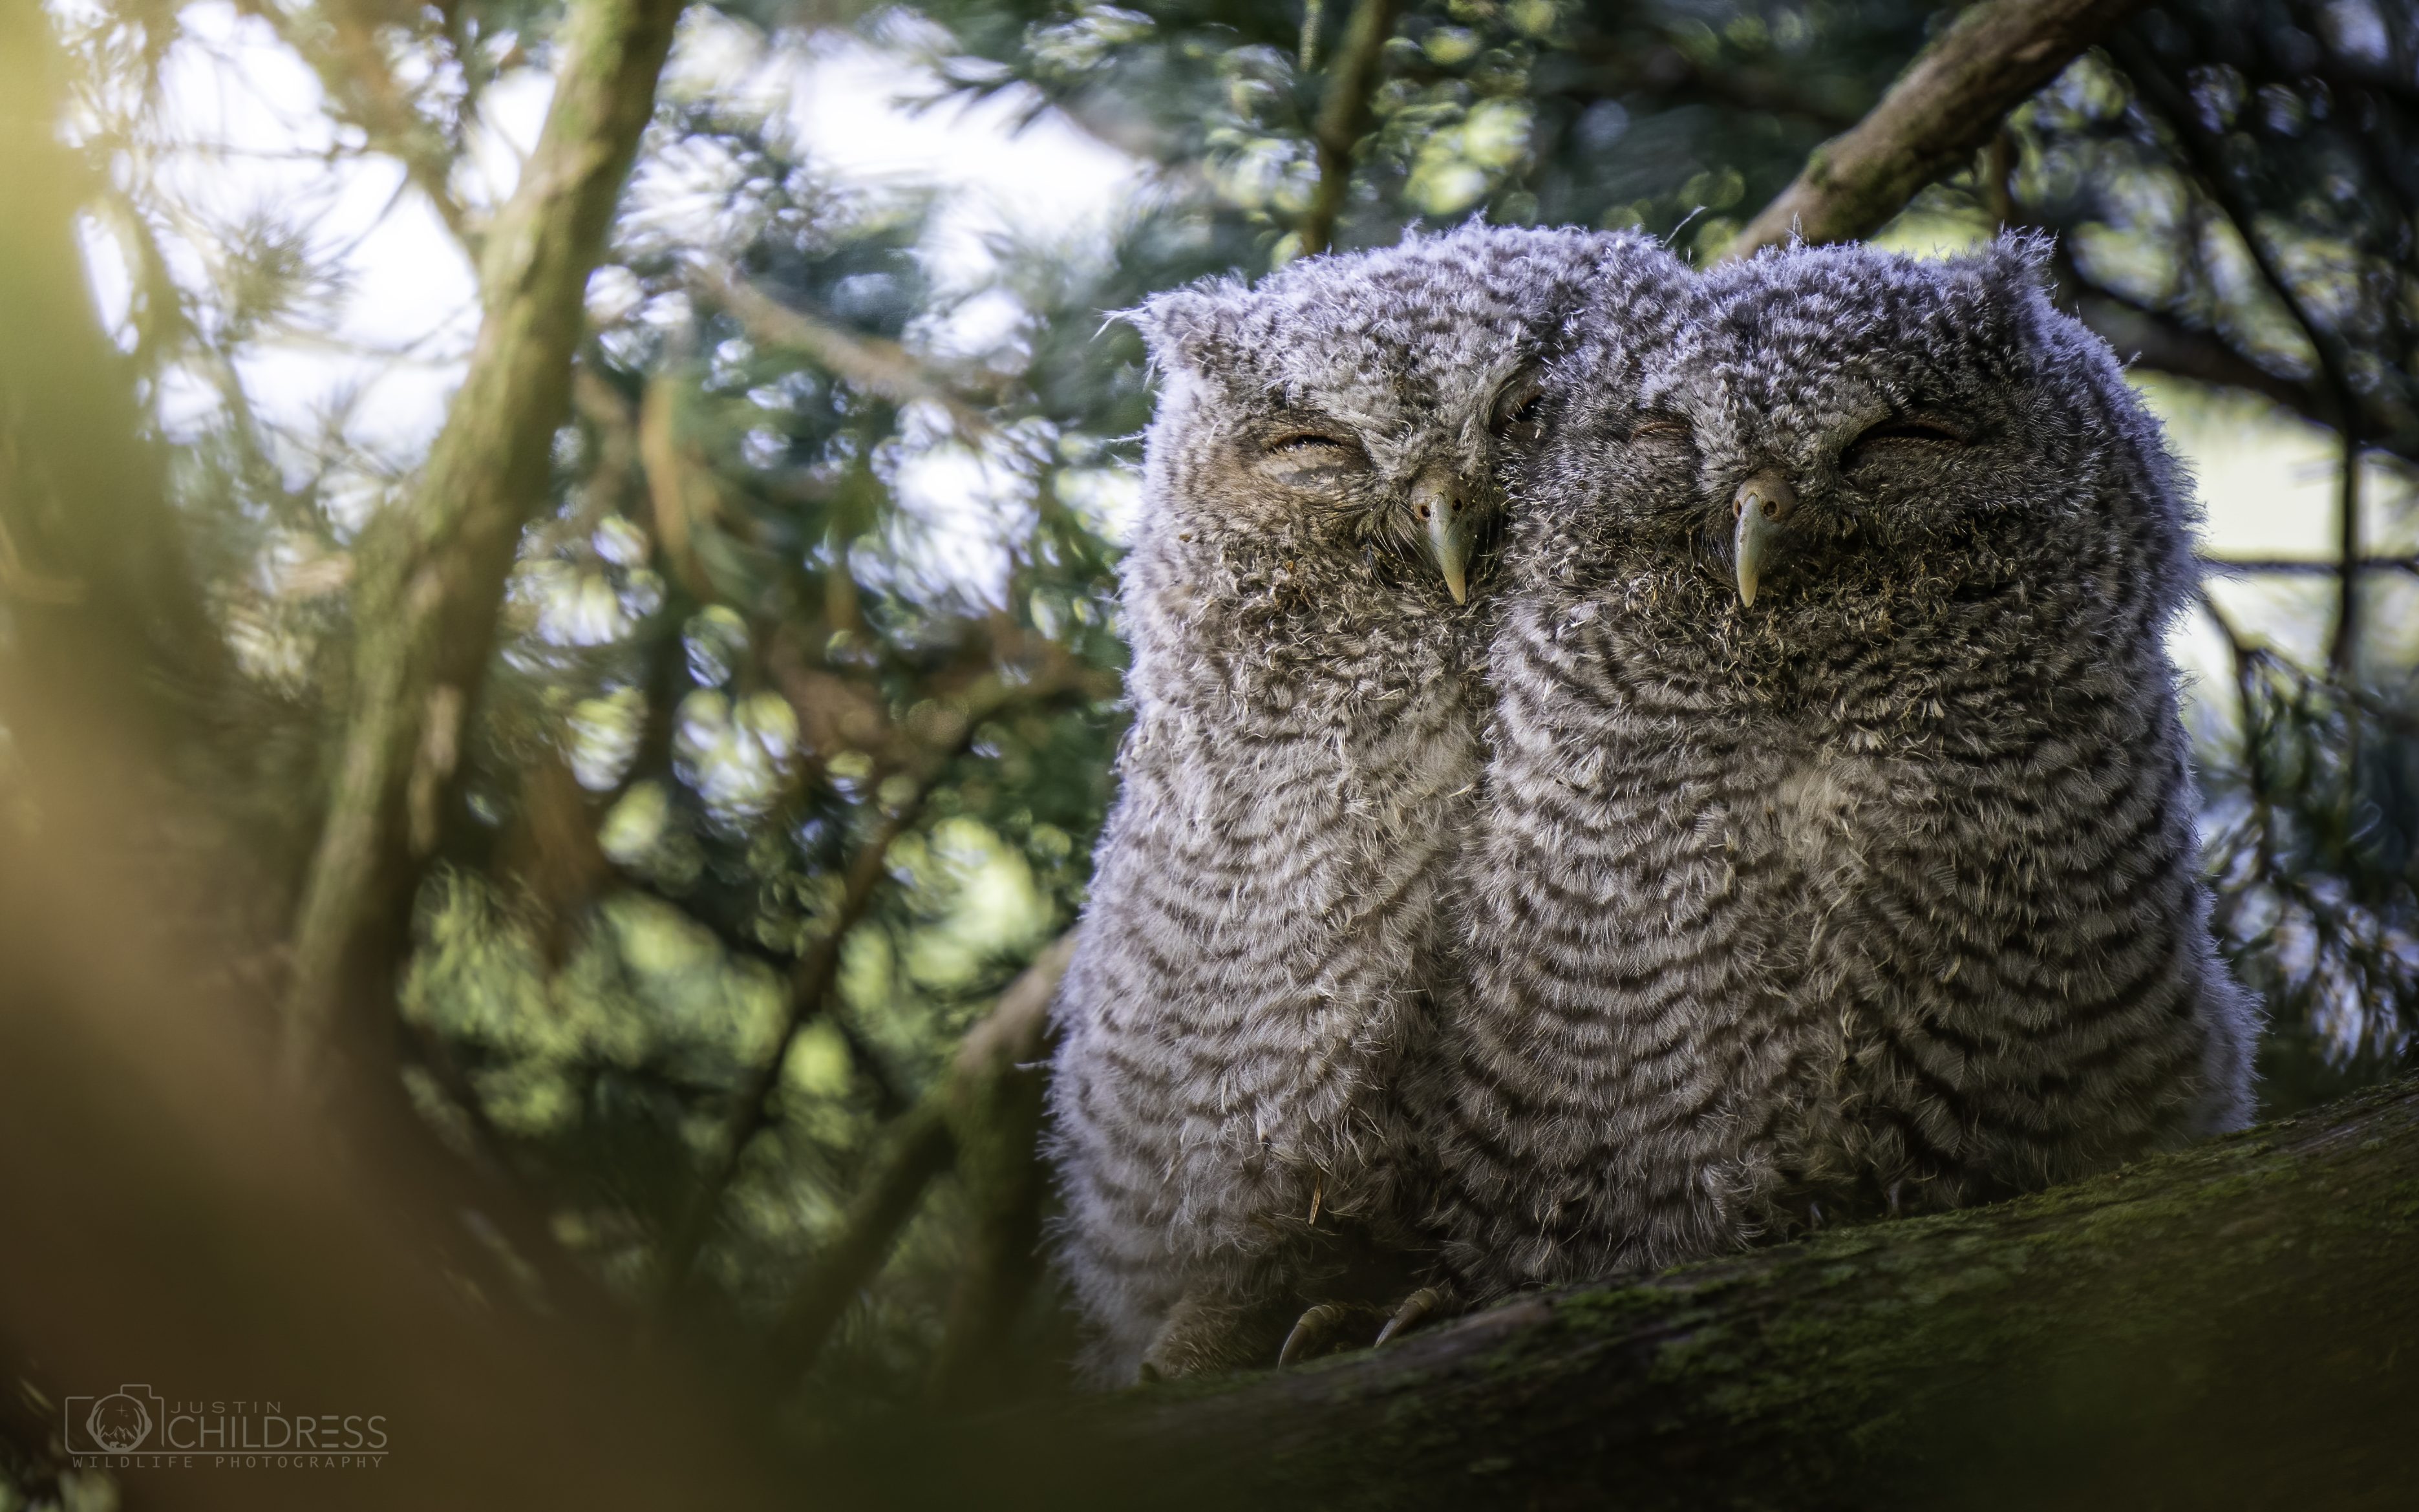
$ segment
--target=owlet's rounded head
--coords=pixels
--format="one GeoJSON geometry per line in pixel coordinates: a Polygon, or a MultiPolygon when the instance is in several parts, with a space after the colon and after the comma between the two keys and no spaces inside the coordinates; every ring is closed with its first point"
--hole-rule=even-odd
{"type": "Polygon", "coordinates": [[[1524,594],[1553,596],[1574,589],[1590,594],[1612,564],[1606,560],[1626,521],[1677,507],[1670,493],[1680,483],[1657,444],[1669,427],[1644,408],[1650,388],[1669,380],[1673,352],[1703,318],[1708,303],[1704,280],[1656,244],[1623,237],[1595,264],[1566,322],[1569,334],[1544,363],[1538,421],[1544,435],[1533,447],[1517,489],[1523,499],[1512,536],[1510,573],[1524,594]]]}
{"type": "Polygon", "coordinates": [[[2159,432],[2101,340],[2050,304],[2043,291],[2044,242],[2012,236],[1974,255],[1930,263],[1856,245],[1787,248],[1707,277],[1704,313],[1646,376],[1634,414],[1594,438],[1638,485],[1602,496],[1592,531],[1708,625],[1785,647],[1819,625],[1918,627],[1951,610],[2043,588],[2128,601],[2146,581],[2170,608],[2189,587],[2189,506],[2159,432]]]}
{"type": "Polygon", "coordinates": [[[1486,578],[1490,544],[1504,509],[1504,475],[1539,439],[1540,374],[1558,347],[1568,305],[1610,255],[1666,255],[1643,239],[1574,231],[1471,227],[1377,251],[1298,260],[1248,287],[1229,279],[1161,294],[1132,314],[1166,380],[1151,440],[1151,499],[1144,528],[1183,544],[1188,556],[1219,560],[1239,582],[1281,580],[1300,594],[1376,588],[1408,609],[1428,613],[1467,600],[1486,578]]]}

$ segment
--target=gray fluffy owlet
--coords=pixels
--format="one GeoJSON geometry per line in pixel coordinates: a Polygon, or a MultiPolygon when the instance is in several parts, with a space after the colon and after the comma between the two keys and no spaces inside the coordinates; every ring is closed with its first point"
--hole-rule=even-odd
{"type": "Polygon", "coordinates": [[[1458,1008],[1441,1203],[1450,1268],[1475,1295],[1691,1258],[1843,1215],[1969,1203],[2072,1177],[2247,1119],[2255,1011],[2215,958],[2196,864],[2195,795],[2164,633],[2194,585],[2190,500],[2157,430],[2103,343],[2044,300],[2036,244],[2013,239],[1974,258],[1930,266],[1861,247],[1788,250],[1708,276],[1675,344],[1650,351],[1626,307],[1588,318],[1573,353],[1548,380],[1548,429],[1500,571],[1506,609],[1488,674],[1498,709],[1488,805],[1466,864],[1471,984],[1458,1008]]]}
{"type": "Polygon", "coordinates": [[[1466,821],[1480,766],[1473,612],[1464,596],[1505,455],[1530,433],[1538,343],[1587,264],[1634,241],[1573,232],[1472,229],[1372,253],[1296,262],[1248,288],[1225,281],[1159,296],[1136,315],[1165,382],[1148,440],[1142,518],[1121,574],[1134,715],[1075,953],[1057,1004],[1052,1138],[1065,1204],[1060,1257],[1094,1336],[1089,1370],[1102,1383],[1271,1361],[1304,1306],[1402,1285],[1415,1200],[1403,1190],[1416,1155],[1396,1078],[1429,1029],[1444,860],[1466,821]]]}

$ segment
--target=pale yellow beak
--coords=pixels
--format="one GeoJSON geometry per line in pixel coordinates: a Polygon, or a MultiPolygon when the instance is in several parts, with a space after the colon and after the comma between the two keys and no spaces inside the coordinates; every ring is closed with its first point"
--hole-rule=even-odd
{"type": "Polygon", "coordinates": [[[1467,566],[1478,536],[1478,510],[1452,475],[1436,469],[1422,475],[1412,487],[1411,505],[1423,531],[1425,541],[1456,605],[1467,602],[1467,566]]]}
{"type": "Polygon", "coordinates": [[[1767,469],[1752,475],[1742,484],[1734,497],[1734,572],[1742,607],[1752,607],[1763,574],[1780,550],[1780,528],[1795,509],[1795,491],[1780,471],[1767,469]]]}

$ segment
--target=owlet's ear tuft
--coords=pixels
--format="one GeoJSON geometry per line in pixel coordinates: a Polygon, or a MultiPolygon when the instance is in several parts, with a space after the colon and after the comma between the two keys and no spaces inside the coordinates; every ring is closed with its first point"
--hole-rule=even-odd
{"type": "Polygon", "coordinates": [[[2032,297],[2048,295],[2053,282],[2054,238],[2045,233],[2027,231],[2005,231],[1978,258],[1984,279],[2011,305],[2021,306],[2029,302],[2032,297]]]}
{"type": "Polygon", "coordinates": [[[2025,354],[2038,347],[2044,323],[2054,312],[2049,299],[2055,241],[2046,235],[2029,232],[2008,232],[1978,253],[1955,260],[1950,308],[1953,325],[2022,367],[2025,354]]]}
{"type": "Polygon", "coordinates": [[[1182,369],[1207,377],[1225,368],[1233,343],[1231,324],[1233,289],[1211,284],[1164,292],[1119,314],[1141,332],[1153,363],[1163,370],[1182,369]]]}

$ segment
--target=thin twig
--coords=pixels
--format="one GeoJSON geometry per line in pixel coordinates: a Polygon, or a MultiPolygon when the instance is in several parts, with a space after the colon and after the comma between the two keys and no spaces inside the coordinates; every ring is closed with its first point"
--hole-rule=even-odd
{"type": "Polygon", "coordinates": [[[1028,1211],[1038,1220],[1039,1185],[1015,1180],[1034,1161],[1033,1129],[1019,1118],[999,1119],[1004,1103],[1038,1116],[1038,1085],[1026,1069],[1043,1052],[1049,1005],[1071,955],[1071,933],[1053,943],[1003,992],[994,1011],[965,1036],[944,1080],[895,1124],[883,1153],[852,1202],[837,1237],[797,1288],[765,1351],[766,1367],[775,1380],[790,1381],[812,1366],[840,1319],[884,1262],[932,1180],[956,1162],[969,1180],[979,1185],[978,1232],[949,1311],[949,1324],[934,1378],[935,1391],[953,1395],[990,1353],[1022,1293],[1016,1280],[1033,1256],[1036,1226],[1024,1222],[1028,1211]]]}
{"type": "Polygon", "coordinates": [[[1358,0],[1348,24],[1346,38],[1330,71],[1313,133],[1318,180],[1299,229],[1302,255],[1317,255],[1329,249],[1348,192],[1354,149],[1366,128],[1372,93],[1385,43],[1393,37],[1401,0],[1358,0]]]}
{"type": "Polygon", "coordinates": [[[2338,679],[2349,681],[2355,675],[2360,632],[2361,577],[2364,570],[2360,490],[2363,449],[2356,417],[2341,432],[2342,456],[2339,482],[2337,549],[2338,609],[2329,645],[2329,666],[2338,679]]]}
{"type": "Polygon", "coordinates": [[[701,288],[733,316],[754,342],[798,351],[835,376],[896,403],[932,402],[946,409],[963,436],[979,437],[995,428],[986,415],[899,343],[852,332],[772,299],[721,264],[708,260],[697,265],[697,279],[701,288]]]}
{"type": "MultiPolygon", "coordinates": [[[[2199,559],[2204,571],[2216,575],[2265,576],[2339,577],[2345,565],[2339,559],[2238,558],[2205,556],[2199,559]]],[[[2361,572],[2391,571],[2419,575],[2419,556],[2363,556],[2350,563],[2354,570],[2361,572]]]]}
{"type": "Polygon", "coordinates": [[[791,972],[784,1020],[770,1055],[750,1070],[734,1093],[732,1115],[713,1163],[666,1245],[659,1273],[661,1300],[670,1306],[686,1291],[695,1262],[749,1146],[772,1123],[773,1096],[796,1038],[822,1011],[838,977],[845,937],[864,916],[886,872],[888,848],[919,817],[925,799],[950,764],[972,744],[980,726],[1012,705],[1040,702],[1062,697],[1090,697],[1100,689],[1090,670],[1064,666],[1021,684],[994,675],[952,709],[938,711],[919,752],[902,772],[913,789],[886,812],[852,859],[831,923],[799,959],[791,972]]]}
{"type": "Polygon", "coordinates": [[[937,1098],[926,1098],[895,1123],[881,1154],[843,1214],[836,1240],[820,1255],[770,1337],[764,1363],[785,1381],[804,1373],[820,1354],[831,1333],[865,1285],[885,1264],[897,1235],[916,1211],[931,1180],[950,1167],[955,1149],[945,1111],[937,1098]]]}
{"type": "MultiPolygon", "coordinates": [[[[2272,372],[2208,331],[2188,326],[2169,314],[2154,310],[2098,285],[2090,285],[2091,292],[2075,300],[2075,313],[2130,363],[2205,384],[2247,390],[2329,429],[2339,428],[2337,412],[2329,399],[2306,381],[2272,372]]],[[[2419,456],[2406,438],[2398,444],[2389,440],[2378,447],[2416,462],[2419,456]]]]}
{"type": "Polygon", "coordinates": [[[2239,703],[2245,783],[2253,803],[2258,837],[2257,850],[2257,872],[2264,876],[2273,870],[2274,826],[2263,750],[2264,726],[2257,697],[2257,653],[2204,585],[2197,594],[2201,609],[2227,643],[2239,703]]]}
{"type": "Polygon", "coordinates": [[[733,1095],[732,1112],[711,1165],[669,1240],[660,1265],[660,1296],[669,1307],[686,1291],[697,1257],[748,1149],[773,1119],[773,1094],[798,1036],[821,1011],[838,973],[845,939],[866,913],[886,870],[889,846],[919,815],[930,784],[921,782],[909,799],[886,812],[857,852],[846,873],[841,899],[827,928],[797,961],[790,974],[784,1020],[770,1054],[747,1072],[733,1095]]]}
{"type": "Polygon", "coordinates": [[[2141,44],[2128,37],[2111,40],[2110,51],[2137,90],[2137,109],[2146,95],[2157,114],[2145,116],[2156,125],[2163,123],[2180,158],[2183,171],[2226,216],[2266,283],[2307,340],[2343,437],[2344,461],[2340,478],[2337,575],[2340,585],[2336,620],[2330,642],[2330,665],[2340,678],[2348,679],[2358,639],[2359,579],[2362,568],[2359,496],[2362,418],[2358,397],[2338,353],[2331,347],[2328,329],[2319,320],[2257,227],[2257,209],[2226,171],[2216,141],[2180,88],[2141,44]]]}
{"type": "Polygon", "coordinates": [[[1072,957],[1075,936],[1071,931],[1045,949],[1000,997],[996,1010],[962,1042],[948,1085],[959,1177],[973,1221],[945,1318],[943,1343],[931,1370],[929,1394],[937,1406],[963,1407],[982,1396],[1022,1306],[1040,1275],[1040,1218],[1048,1183],[1040,1150],[1044,1084],[1040,1066],[1049,1041],[1049,1006],[1072,957]]]}
{"type": "Polygon", "coordinates": [[[362,131],[371,149],[395,159],[476,267],[481,255],[481,231],[450,183],[456,153],[443,132],[420,112],[410,93],[390,66],[373,23],[344,0],[330,0],[313,8],[290,9],[267,0],[238,0],[240,10],[267,23],[316,73],[340,116],[362,131]]]}

